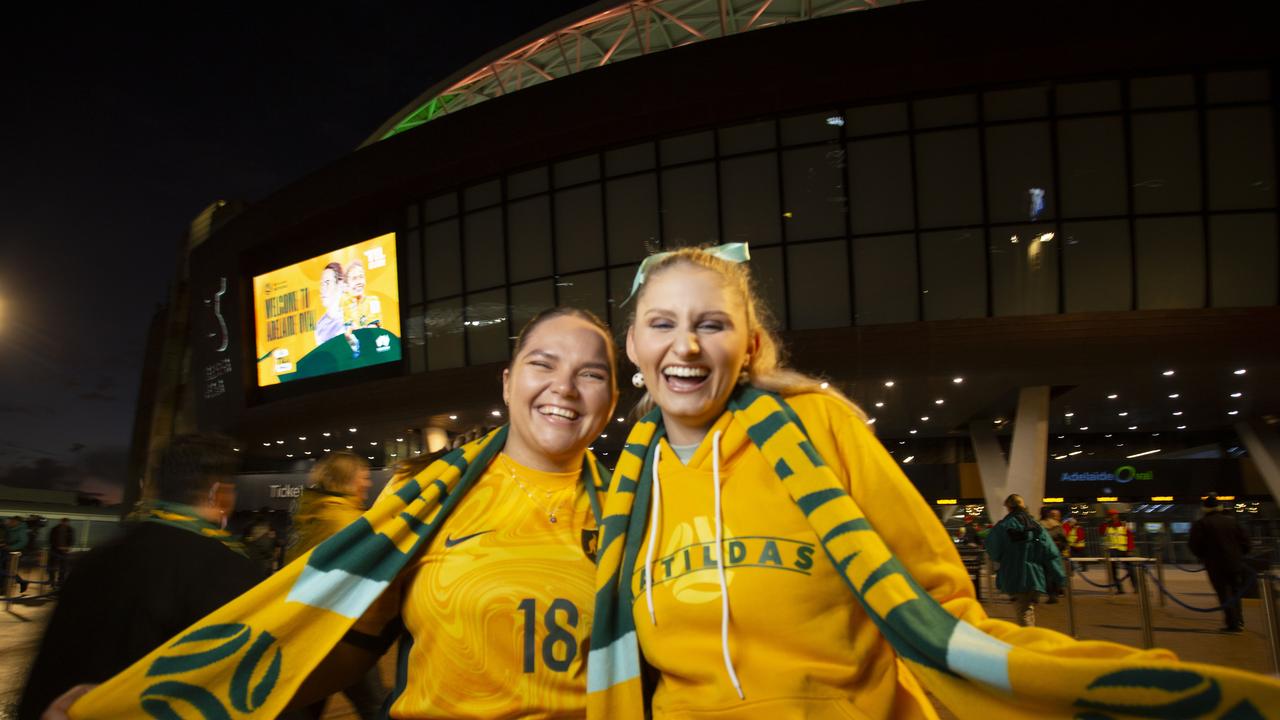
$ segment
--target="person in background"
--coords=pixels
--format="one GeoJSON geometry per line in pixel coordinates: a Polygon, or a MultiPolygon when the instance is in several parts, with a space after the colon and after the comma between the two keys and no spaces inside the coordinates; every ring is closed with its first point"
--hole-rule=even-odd
{"type": "Polygon", "coordinates": [[[53,590],[59,589],[66,579],[70,556],[75,543],[75,534],[68,518],[62,518],[60,522],[51,529],[49,535],[49,579],[53,590]]]}
{"type": "Polygon", "coordinates": [[[1066,583],[1059,552],[1048,532],[1030,516],[1020,495],[1012,493],[1003,503],[1008,514],[992,530],[987,540],[986,549],[989,556],[999,564],[997,572],[997,589],[1012,596],[1015,604],[1015,619],[1018,625],[1026,627],[1035,626],[1035,603],[1039,594],[1047,592],[1050,587],[1066,583]]]}
{"type": "Polygon", "coordinates": [[[263,575],[268,575],[276,570],[276,553],[277,547],[276,532],[272,527],[265,511],[256,514],[244,536],[243,541],[247,556],[256,563],[263,575]]]}
{"type": "Polygon", "coordinates": [[[35,720],[61,693],[79,684],[100,682],[120,672],[190,624],[254,586],[263,576],[245,555],[237,539],[222,528],[222,521],[235,502],[235,488],[230,479],[236,464],[230,440],[209,435],[179,435],[161,452],[155,474],[156,497],[144,502],[139,512],[145,519],[129,527],[124,534],[78,558],[76,572],[67,578],[26,680],[16,717],[22,720],[35,720]]]}
{"type": "MultiPolygon", "coordinates": [[[[5,546],[6,553],[13,553],[25,554],[30,544],[30,535],[27,524],[18,516],[13,516],[6,521],[5,546]]],[[[15,570],[12,580],[18,584],[20,593],[25,593],[29,582],[21,576],[20,572],[15,570]]],[[[2,558],[4,565],[2,570],[7,580],[8,570],[11,563],[7,554],[2,558]]],[[[20,559],[17,567],[21,565],[20,559]]]]}
{"type": "MultiPolygon", "coordinates": [[[[1046,531],[1060,553],[1059,564],[1063,564],[1061,557],[1066,555],[1068,547],[1068,541],[1060,519],[1062,513],[1055,508],[1041,507],[1041,513],[1040,524],[1046,531]]],[[[1054,574],[1046,577],[1047,586],[1046,591],[1048,597],[1047,604],[1054,604],[1058,602],[1058,596],[1062,594],[1062,584],[1058,583],[1054,574]]]]}
{"type": "Polygon", "coordinates": [[[1220,630],[1233,633],[1242,631],[1244,626],[1241,603],[1241,598],[1249,575],[1243,559],[1251,551],[1249,538],[1232,514],[1225,512],[1217,496],[1211,493],[1203,501],[1203,516],[1192,525],[1188,544],[1190,549],[1204,564],[1211,583],[1222,605],[1225,617],[1225,624],[1220,630]]]}
{"type": "Polygon", "coordinates": [[[1068,542],[1066,557],[1083,557],[1086,551],[1086,535],[1083,526],[1072,516],[1066,519],[1063,523],[1063,530],[1068,542]]]}
{"type": "MultiPolygon", "coordinates": [[[[1133,535],[1127,524],[1120,517],[1119,511],[1113,508],[1106,510],[1107,518],[1100,526],[1100,532],[1107,555],[1111,558],[1126,558],[1131,557],[1135,547],[1133,535]]],[[[1122,563],[1120,567],[1112,566],[1115,577],[1114,586],[1117,594],[1125,594],[1122,585],[1121,573],[1127,573],[1134,592],[1138,592],[1137,579],[1132,567],[1127,563],[1122,563]]]]}
{"type": "MultiPolygon", "coordinates": [[[[295,514],[285,556],[286,564],[296,559],[361,516],[367,508],[367,496],[371,485],[368,462],[363,458],[346,450],[328,454],[313,466],[295,514]]],[[[382,703],[388,692],[381,679],[378,667],[369,668],[359,680],[342,691],[362,720],[371,720],[380,716],[382,703]]],[[[322,698],[307,708],[311,716],[317,718],[323,715],[328,698],[322,698]]]]}
{"type": "Polygon", "coordinates": [[[330,339],[343,333],[343,324],[342,291],[344,280],[342,265],[336,262],[331,262],[322,270],[320,283],[319,294],[324,313],[317,322],[314,332],[315,344],[318,347],[330,339]]]}

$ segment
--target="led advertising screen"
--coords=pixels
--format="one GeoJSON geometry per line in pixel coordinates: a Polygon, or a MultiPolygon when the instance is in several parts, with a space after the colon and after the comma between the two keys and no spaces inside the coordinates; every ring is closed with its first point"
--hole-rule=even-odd
{"type": "Polygon", "coordinates": [[[389,233],[254,277],[253,286],[258,386],[265,386],[401,360],[400,325],[395,233],[389,233]]]}

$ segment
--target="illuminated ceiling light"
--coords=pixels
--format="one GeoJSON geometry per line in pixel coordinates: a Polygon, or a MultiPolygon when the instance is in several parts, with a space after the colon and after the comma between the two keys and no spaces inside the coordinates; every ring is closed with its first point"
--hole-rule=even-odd
{"type": "Polygon", "coordinates": [[[1186,429],[1186,426],[1184,425],[1180,425],[1175,429],[1182,430],[1186,429]]]}
{"type": "Polygon", "coordinates": [[[1010,240],[1011,244],[1016,244],[1019,242],[1018,237],[1016,234],[1010,236],[1010,240]]]}
{"type": "Polygon", "coordinates": [[[1074,417],[1074,413],[1073,412],[1069,412],[1064,414],[1064,417],[1069,418],[1074,417]]]}
{"type": "Polygon", "coordinates": [[[1076,450],[1067,454],[1070,456],[1074,456],[1077,455],[1082,454],[1083,450],[1076,450]]]}
{"type": "Polygon", "coordinates": [[[1063,460],[1065,459],[1069,456],[1065,454],[1061,455],[1054,456],[1055,461],[1056,460],[1063,460]]]}
{"type": "Polygon", "coordinates": [[[922,422],[926,422],[929,420],[929,416],[921,416],[921,418],[920,418],[922,422]]]}
{"type": "Polygon", "coordinates": [[[906,444],[906,441],[899,441],[898,443],[899,445],[903,445],[906,444]]]}
{"type": "Polygon", "coordinates": [[[872,425],[876,423],[877,419],[873,417],[868,419],[867,423],[868,425],[872,425]]]}
{"type": "Polygon", "coordinates": [[[1113,435],[1109,433],[1104,435],[1105,438],[1111,438],[1112,436],[1113,435]]]}
{"type": "Polygon", "coordinates": [[[615,419],[617,423],[622,423],[624,422],[624,418],[623,417],[619,417],[615,419]]]}
{"type": "Polygon", "coordinates": [[[824,382],[820,383],[820,388],[823,389],[828,389],[829,387],[829,383],[827,382],[824,382]]]}
{"type": "Polygon", "coordinates": [[[1123,417],[1127,416],[1128,415],[1128,411],[1118,412],[1118,416],[1123,417]]]}
{"type": "Polygon", "coordinates": [[[275,440],[276,444],[280,445],[284,444],[284,441],[282,440],[275,440]]]}
{"type": "Polygon", "coordinates": [[[1175,411],[1171,414],[1174,416],[1181,416],[1183,413],[1183,411],[1175,411]]]}
{"type": "Polygon", "coordinates": [[[1081,426],[1079,429],[1082,431],[1086,431],[1090,428],[1087,426],[1081,426]]]}
{"type": "Polygon", "coordinates": [[[1107,398],[1113,400],[1118,398],[1118,394],[1108,394],[1107,398]]]}
{"type": "Polygon", "coordinates": [[[1242,393],[1240,392],[1235,392],[1230,394],[1230,397],[1234,398],[1238,398],[1242,397],[1242,393]]]}
{"type": "Polygon", "coordinates": [[[312,451],[305,451],[304,454],[307,455],[311,455],[312,453],[312,451]]]}
{"type": "Polygon", "coordinates": [[[1150,435],[1153,437],[1157,437],[1161,434],[1159,432],[1155,432],[1150,435]]]}
{"type": "Polygon", "coordinates": [[[401,437],[397,437],[396,440],[396,442],[402,442],[405,440],[401,437]]]}
{"type": "Polygon", "coordinates": [[[1162,373],[1163,376],[1170,377],[1174,375],[1175,371],[1171,369],[1172,370],[1167,370],[1162,373]]]}
{"type": "Polygon", "coordinates": [[[390,457],[394,457],[392,458],[399,456],[395,453],[391,453],[390,456],[390,457]]]}
{"type": "Polygon", "coordinates": [[[793,218],[793,214],[791,211],[787,211],[782,214],[784,218],[789,219],[793,218]]]}
{"type": "Polygon", "coordinates": [[[1055,235],[1053,232],[1047,232],[1040,235],[1037,239],[1041,242],[1048,242],[1054,239],[1055,235]]]}
{"type": "Polygon", "coordinates": [[[1116,447],[1124,447],[1124,443],[1118,443],[1117,442],[1116,447]]]}
{"type": "Polygon", "coordinates": [[[1152,450],[1146,451],[1133,454],[1126,456],[1127,459],[1131,459],[1156,453],[1161,452],[1161,449],[1154,449],[1152,450]]]}
{"type": "Polygon", "coordinates": [[[1180,397],[1180,393],[1173,393],[1168,395],[1168,398],[1172,399],[1176,399],[1180,397]]]}
{"type": "Polygon", "coordinates": [[[353,433],[357,432],[357,428],[355,427],[351,427],[347,430],[352,433],[353,433]]]}
{"type": "Polygon", "coordinates": [[[935,400],[935,405],[943,405],[945,402],[945,400],[940,398],[935,400]]]}
{"type": "Polygon", "coordinates": [[[457,420],[459,416],[455,415],[449,415],[449,419],[452,420],[457,420]]]}
{"type": "Polygon", "coordinates": [[[1130,426],[1127,428],[1131,431],[1137,430],[1138,428],[1138,426],[1134,425],[1136,426],[1130,426]]]}
{"type": "Polygon", "coordinates": [[[418,455],[422,453],[421,452],[420,450],[414,450],[413,453],[414,455],[418,455]]]}
{"type": "Polygon", "coordinates": [[[348,449],[353,449],[353,445],[349,444],[345,446],[347,450],[348,449]]]}
{"type": "Polygon", "coordinates": [[[295,457],[293,453],[288,453],[287,452],[286,457],[291,458],[295,457]]]}
{"type": "Polygon", "coordinates": [[[952,382],[956,384],[960,384],[963,383],[964,379],[963,377],[959,376],[952,378],[952,382]]]}
{"type": "Polygon", "coordinates": [[[1005,421],[1004,420],[1003,418],[998,418],[993,421],[994,424],[1001,424],[1005,421]]]}
{"type": "Polygon", "coordinates": [[[272,444],[269,442],[266,442],[262,443],[264,447],[268,447],[272,444]]]}
{"type": "Polygon", "coordinates": [[[1227,412],[1227,414],[1233,416],[1238,414],[1238,411],[1236,410],[1232,410],[1227,412]]]}
{"type": "Polygon", "coordinates": [[[904,458],[903,463],[909,463],[913,461],[914,459],[914,455],[911,455],[904,458]]]}
{"type": "Polygon", "coordinates": [[[913,435],[918,433],[916,429],[910,429],[908,433],[913,435]]]}
{"type": "Polygon", "coordinates": [[[1065,437],[1065,435],[1059,435],[1058,434],[1057,439],[1064,439],[1065,437]]]}
{"type": "Polygon", "coordinates": [[[608,434],[606,433],[602,433],[600,437],[603,438],[607,438],[608,436],[608,434]]]}
{"type": "Polygon", "coordinates": [[[837,127],[845,125],[845,121],[843,117],[838,115],[834,115],[826,118],[825,123],[831,126],[837,126],[837,127]]]}
{"type": "Polygon", "coordinates": [[[491,416],[500,417],[501,415],[501,411],[499,410],[495,410],[491,411],[491,416]]]}
{"type": "Polygon", "coordinates": [[[325,432],[324,432],[321,434],[325,437],[330,437],[331,435],[331,433],[327,431],[325,432]]]}
{"type": "Polygon", "coordinates": [[[324,448],[323,451],[327,453],[331,451],[330,448],[324,448]]]}
{"type": "Polygon", "coordinates": [[[236,452],[240,452],[240,449],[237,447],[233,447],[233,451],[236,452]]]}
{"type": "Polygon", "coordinates": [[[308,438],[305,436],[299,436],[297,440],[304,441],[308,438]]]}
{"type": "Polygon", "coordinates": [[[370,444],[372,446],[376,446],[378,442],[374,441],[370,441],[369,445],[370,444]]]}
{"type": "Polygon", "coordinates": [[[883,407],[885,403],[883,401],[879,401],[874,403],[875,407],[879,408],[883,407]]]}
{"type": "Polygon", "coordinates": [[[887,380],[883,383],[885,387],[894,387],[896,381],[892,380],[887,380]]]}
{"type": "Polygon", "coordinates": [[[1247,370],[1242,368],[1234,371],[1235,376],[1236,375],[1242,375],[1246,374],[1247,370]]]}
{"type": "Polygon", "coordinates": [[[374,456],[367,456],[367,459],[372,460],[374,460],[374,456]]]}

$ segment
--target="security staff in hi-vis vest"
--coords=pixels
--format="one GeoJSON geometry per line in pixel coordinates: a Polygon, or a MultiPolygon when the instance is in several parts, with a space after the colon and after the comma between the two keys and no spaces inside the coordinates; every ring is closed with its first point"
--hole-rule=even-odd
{"type": "MultiPolygon", "coordinates": [[[[1104,547],[1108,556],[1113,559],[1131,557],[1134,549],[1134,543],[1133,536],[1127,525],[1119,516],[1119,511],[1110,507],[1107,511],[1107,519],[1100,527],[1104,547]]],[[[1134,592],[1138,592],[1137,581],[1132,569],[1127,562],[1114,569],[1114,586],[1118,594],[1124,594],[1121,572],[1127,574],[1134,592]]]]}

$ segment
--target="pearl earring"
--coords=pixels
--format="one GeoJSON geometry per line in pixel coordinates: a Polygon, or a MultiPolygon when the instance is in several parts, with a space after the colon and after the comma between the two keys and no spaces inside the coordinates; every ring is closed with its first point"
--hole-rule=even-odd
{"type": "Polygon", "coordinates": [[[634,387],[639,388],[643,388],[645,384],[643,373],[638,371],[632,376],[631,381],[634,387]]]}

